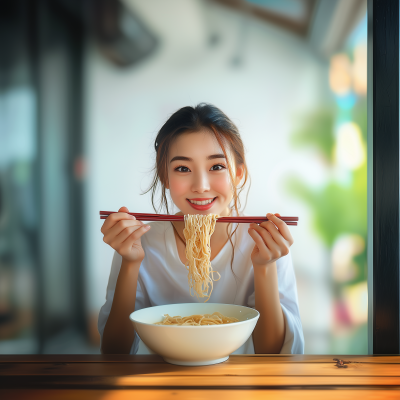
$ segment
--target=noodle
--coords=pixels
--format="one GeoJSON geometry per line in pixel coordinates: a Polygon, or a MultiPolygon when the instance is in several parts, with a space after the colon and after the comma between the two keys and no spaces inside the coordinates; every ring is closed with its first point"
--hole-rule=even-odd
{"type": "Polygon", "coordinates": [[[220,280],[220,274],[212,269],[210,258],[211,254],[210,239],[214,231],[216,220],[219,216],[215,214],[202,215],[184,215],[185,227],[183,232],[186,240],[186,257],[188,261],[187,270],[188,268],[188,280],[190,291],[190,295],[193,296],[192,289],[196,296],[202,298],[207,297],[205,302],[209,300],[213,289],[213,281],[220,280]],[[213,278],[214,273],[218,274],[218,279],[213,278]]]}
{"type": "Polygon", "coordinates": [[[164,315],[164,320],[154,324],[163,325],[191,326],[212,325],[218,325],[239,322],[238,318],[231,317],[227,317],[217,311],[212,314],[196,315],[192,315],[185,317],[176,316],[172,317],[167,314],[164,315]]]}

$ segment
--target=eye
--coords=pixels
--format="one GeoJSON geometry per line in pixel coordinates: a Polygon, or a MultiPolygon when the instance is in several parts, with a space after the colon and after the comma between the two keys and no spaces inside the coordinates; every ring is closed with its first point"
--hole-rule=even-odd
{"type": "Polygon", "coordinates": [[[219,171],[223,169],[227,169],[226,168],[223,164],[215,164],[217,165],[213,165],[210,170],[215,171],[219,171]]]}
{"type": "Polygon", "coordinates": [[[176,168],[175,167],[175,171],[182,172],[190,172],[189,168],[188,168],[184,166],[180,166],[176,168]]]}

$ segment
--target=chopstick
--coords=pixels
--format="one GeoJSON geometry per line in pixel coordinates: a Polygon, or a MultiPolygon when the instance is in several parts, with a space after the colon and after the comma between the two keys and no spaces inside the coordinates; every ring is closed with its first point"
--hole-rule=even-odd
{"type": "MultiPolygon", "coordinates": [[[[184,215],[155,214],[147,213],[131,213],[127,213],[135,217],[136,219],[142,221],[184,221],[184,215]]],[[[235,217],[219,217],[216,222],[231,223],[261,223],[269,220],[268,218],[263,216],[239,216],[235,217]]],[[[298,217],[291,217],[283,216],[278,218],[282,220],[288,225],[297,226],[298,217]]],[[[105,219],[111,214],[117,211],[100,211],[100,219],[105,219]]]]}

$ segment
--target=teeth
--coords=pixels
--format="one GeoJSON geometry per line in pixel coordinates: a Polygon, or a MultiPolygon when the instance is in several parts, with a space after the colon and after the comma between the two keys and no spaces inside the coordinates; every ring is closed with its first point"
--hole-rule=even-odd
{"type": "Polygon", "coordinates": [[[203,205],[210,204],[213,200],[213,199],[202,201],[197,201],[191,200],[189,199],[190,202],[197,205],[203,205]]]}

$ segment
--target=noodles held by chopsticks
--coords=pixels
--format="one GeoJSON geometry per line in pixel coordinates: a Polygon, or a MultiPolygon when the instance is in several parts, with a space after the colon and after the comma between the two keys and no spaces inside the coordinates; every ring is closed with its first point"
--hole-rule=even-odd
{"type": "Polygon", "coordinates": [[[191,315],[186,317],[176,316],[172,317],[167,314],[164,315],[164,320],[154,324],[163,325],[191,326],[212,325],[218,325],[239,322],[238,318],[227,317],[217,311],[212,314],[196,315],[191,315]]]}
{"type": "Polygon", "coordinates": [[[193,215],[184,215],[185,227],[183,232],[186,240],[186,257],[188,261],[187,270],[188,268],[188,280],[191,296],[193,296],[192,289],[196,296],[202,298],[207,297],[205,302],[209,300],[213,289],[213,281],[220,280],[220,274],[212,269],[210,258],[211,254],[210,239],[215,229],[215,225],[218,215],[214,214],[202,215],[197,214],[193,215]],[[218,274],[218,279],[213,278],[214,273],[218,274]]]}

